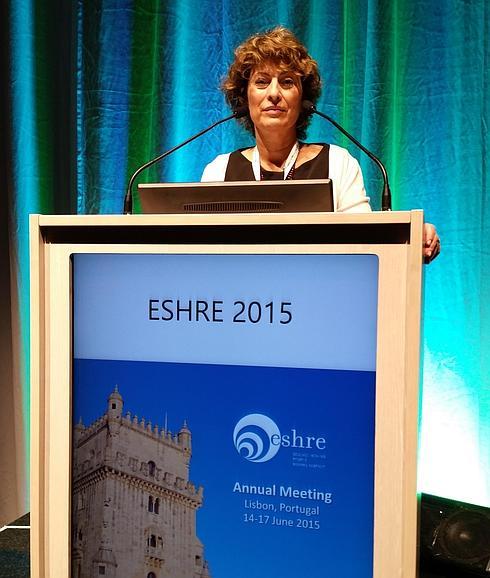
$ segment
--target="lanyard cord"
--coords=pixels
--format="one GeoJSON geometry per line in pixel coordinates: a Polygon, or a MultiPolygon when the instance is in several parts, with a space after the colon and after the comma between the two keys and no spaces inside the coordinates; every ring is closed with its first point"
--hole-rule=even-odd
{"type": "MultiPolygon", "coordinates": [[[[289,154],[286,160],[284,167],[284,173],[283,180],[291,179],[294,173],[295,164],[299,154],[300,148],[299,142],[296,141],[289,154]]],[[[260,157],[259,152],[256,145],[253,150],[252,159],[252,165],[254,176],[256,181],[262,180],[262,173],[260,161],[260,157]]]]}

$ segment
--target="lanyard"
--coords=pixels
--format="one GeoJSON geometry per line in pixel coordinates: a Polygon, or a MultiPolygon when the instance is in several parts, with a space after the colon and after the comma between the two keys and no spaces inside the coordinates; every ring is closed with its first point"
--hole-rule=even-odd
{"type": "MultiPolygon", "coordinates": [[[[294,166],[296,162],[299,152],[300,148],[298,140],[296,141],[289,154],[286,160],[284,167],[284,174],[283,178],[286,180],[291,170],[294,166]]],[[[252,166],[255,180],[260,181],[261,179],[261,171],[260,158],[259,151],[256,145],[253,150],[252,161],[252,166]]]]}

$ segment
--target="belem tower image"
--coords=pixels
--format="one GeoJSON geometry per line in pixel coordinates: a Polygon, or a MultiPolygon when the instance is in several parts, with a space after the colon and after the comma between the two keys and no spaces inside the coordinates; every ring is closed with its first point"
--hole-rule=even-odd
{"type": "Polygon", "coordinates": [[[123,399],[116,386],[108,399],[106,413],[86,428],[81,421],[74,427],[73,452],[72,540],[72,578],[212,578],[204,557],[203,546],[196,534],[196,513],[203,503],[203,489],[189,481],[189,467],[191,456],[191,433],[185,421],[177,435],[128,413],[123,416],[123,399]]]}

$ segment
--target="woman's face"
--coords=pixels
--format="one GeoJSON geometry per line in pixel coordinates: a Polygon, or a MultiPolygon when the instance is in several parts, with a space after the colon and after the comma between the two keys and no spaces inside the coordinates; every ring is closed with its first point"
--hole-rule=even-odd
{"type": "Polygon", "coordinates": [[[261,130],[295,129],[296,123],[301,110],[302,94],[301,77],[296,73],[285,70],[271,63],[253,70],[247,88],[247,94],[250,117],[256,129],[261,130]]]}

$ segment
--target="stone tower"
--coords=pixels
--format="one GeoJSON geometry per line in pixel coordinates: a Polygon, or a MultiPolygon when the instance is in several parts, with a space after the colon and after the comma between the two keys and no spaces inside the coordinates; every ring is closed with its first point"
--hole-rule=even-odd
{"type": "Polygon", "coordinates": [[[123,399],[116,386],[108,398],[106,413],[86,428],[81,421],[74,427],[73,454],[72,550],[72,578],[211,578],[203,553],[203,546],[196,535],[196,510],[202,506],[203,494],[202,487],[197,488],[189,480],[189,467],[192,451],[192,435],[185,421],[177,435],[128,413],[123,417],[123,399]]]}

